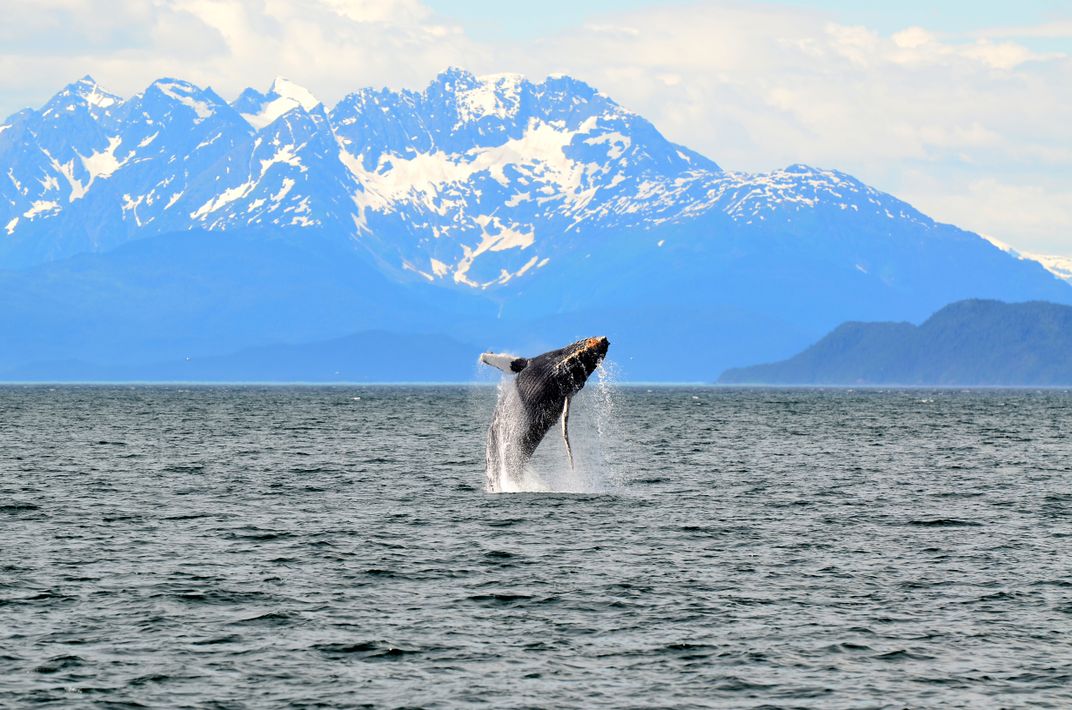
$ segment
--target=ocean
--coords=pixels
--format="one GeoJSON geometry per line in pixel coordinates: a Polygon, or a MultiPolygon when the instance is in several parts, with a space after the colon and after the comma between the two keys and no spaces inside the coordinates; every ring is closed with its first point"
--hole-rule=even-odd
{"type": "Polygon", "coordinates": [[[623,386],[593,381],[574,403],[571,438],[578,468],[570,470],[558,430],[552,430],[514,493],[484,493],[484,435],[497,392],[493,386],[0,386],[0,706],[261,708],[266,707],[796,707],[1072,707],[1072,393],[1067,391],[783,390],[623,386]]]}

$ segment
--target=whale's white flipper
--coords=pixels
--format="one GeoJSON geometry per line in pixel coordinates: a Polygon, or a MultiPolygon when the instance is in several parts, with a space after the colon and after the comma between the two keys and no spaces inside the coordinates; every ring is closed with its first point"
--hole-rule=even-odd
{"type": "Polygon", "coordinates": [[[571,470],[575,468],[574,464],[574,460],[568,433],[568,422],[570,409],[571,399],[570,397],[566,397],[562,414],[562,432],[569,461],[571,468],[571,470]]]}
{"type": "Polygon", "coordinates": [[[480,355],[480,362],[498,369],[507,374],[517,374],[527,366],[528,360],[511,354],[486,352],[480,355]]]}

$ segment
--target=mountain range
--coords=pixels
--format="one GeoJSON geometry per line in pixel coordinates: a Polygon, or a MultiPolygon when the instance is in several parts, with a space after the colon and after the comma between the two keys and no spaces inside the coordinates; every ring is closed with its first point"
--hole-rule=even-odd
{"type": "Polygon", "coordinates": [[[1072,386],[1072,307],[1042,302],[1011,304],[986,300],[966,300],[944,307],[919,326],[908,323],[845,323],[793,358],[781,362],[727,370],[718,381],[727,384],[822,385],[1003,386],[1072,386]]]}
{"type": "Polygon", "coordinates": [[[620,377],[633,380],[708,380],[728,366],[787,357],[845,320],[920,320],[944,304],[969,297],[1072,303],[1072,286],[1034,260],[1003,250],[976,234],[936,222],[906,203],[837,170],[795,165],[761,174],[734,172],[664,137],[651,123],[580,80],[557,74],[536,83],[511,73],[483,77],[452,67],[419,91],[362,88],[328,108],[304,88],[280,77],[264,92],[248,88],[232,101],[180,79],[159,79],[131,98],[116,97],[87,76],[64,88],[40,109],[19,111],[0,124],[0,329],[0,379],[365,379],[397,381],[464,378],[482,349],[537,352],[585,335],[608,334],[620,377]],[[424,352],[423,362],[362,345],[374,341],[424,352]],[[335,366],[344,351],[368,361],[352,371],[335,366]],[[261,364],[243,376],[240,362],[251,352],[261,364]]]}

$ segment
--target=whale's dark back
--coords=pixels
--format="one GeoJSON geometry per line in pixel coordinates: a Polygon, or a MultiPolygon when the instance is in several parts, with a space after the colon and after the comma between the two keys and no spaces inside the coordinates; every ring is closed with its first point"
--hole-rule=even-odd
{"type": "Polygon", "coordinates": [[[609,349],[609,341],[603,337],[579,341],[563,348],[545,353],[530,359],[518,375],[516,381],[516,387],[528,421],[522,444],[525,455],[530,457],[540,442],[562,413],[567,397],[571,397],[583,388],[588,378],[598,366],[609,349]]]}

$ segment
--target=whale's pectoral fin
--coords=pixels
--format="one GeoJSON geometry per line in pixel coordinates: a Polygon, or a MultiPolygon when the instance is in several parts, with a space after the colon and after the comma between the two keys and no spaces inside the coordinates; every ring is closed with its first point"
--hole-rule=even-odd
{"type": "Polygon", "coordinates": [[[527,359],[504,353],[496,353],[486,352],[479,357],[482,363],[496,368],[507,374],[518,374],[529,364],[527,359]]]}
{"type": "Polygon", "coordinates": [[[571,469],[574,469],[574,459],[571,448],[568,432],[568,424],[571,400],[568,396],[565,401],[561,419],[562,423],[562,433],[571,469]]]}

